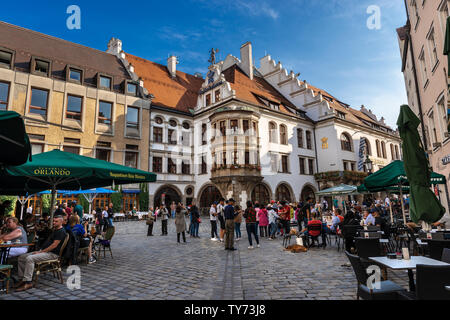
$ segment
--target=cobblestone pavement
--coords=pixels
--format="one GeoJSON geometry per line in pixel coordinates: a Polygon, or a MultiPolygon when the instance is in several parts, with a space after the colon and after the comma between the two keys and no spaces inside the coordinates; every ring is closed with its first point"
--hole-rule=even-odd
{"type": "MultiPolygon", "coordinates": [[[[153,237],[146,237],[147,227],[144,221],[124,222],[116,222],[116,233],[112,241],[113,259],[108,255],[92,265],[81,264],[81,289],[70,290],[66,285],[68,274],[64,274],[65,284],[61,285],[50,273],[40,277],[38,287],[24,292],[16,293],[12,289],[8,295],[0,292],[0,299],[29,300],[49,299],[88,300],[208,300],[303,299],[347,299],[356,299],[356,282],[354,274],[343,251],[339,252],[333,244],[325,249],[313,248],[308,252],[295,254],[283,250],[281,238],[271,242],[265,238],[261,240],[261,247],[249,251],[245,225],[241,225],[243,237],[236,245],[237,251],[225,251],[222,243],[210,241],[210,222],[206,220],[200,225],[200,239],[187,237],[187,245],[177,244],[174,222],[169,220],[169,236],[160,236],[161,226],[159,221],[155,224],[153,237]]],[[[389,272],[389,278],[407,288],[407,272],[389,272]]]]}

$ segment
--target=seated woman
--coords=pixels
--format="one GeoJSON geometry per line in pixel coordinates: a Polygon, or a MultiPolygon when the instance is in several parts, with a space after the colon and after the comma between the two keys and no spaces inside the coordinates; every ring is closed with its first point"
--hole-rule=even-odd
{"type": "Polygon", "coordinates": [[[89,259],[88,263],[91,264],[96,262],[96,260],[92,255],[92,246],[93,240],[88,234],[87,228],[88,224],[87,220],[84,226],[80,224],[80,220],[78,215],[72,215],[69,219],[69,225],[73,233],[78,235],[80,238],[80,248],[88,248],[88,253],[89,259]]]}
{"type": "MultiPolygon", "coordinates": [[[[24,229],[20,226],[17,218],[13,217],[7,217],[6,222],[7,232],[0,235],[0,240],[3,240],[4,242],[11,241],[11,243],[19,243],[27,244],[27,235],[24,229]]],[[[27,253],[28,247],[11,247],[9,254],[9,258],[19,256],[23,254],[27,253]]]]}

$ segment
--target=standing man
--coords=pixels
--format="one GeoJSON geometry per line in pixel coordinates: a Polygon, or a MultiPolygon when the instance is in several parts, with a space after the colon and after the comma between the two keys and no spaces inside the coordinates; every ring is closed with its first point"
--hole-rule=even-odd
{"type": "Polygon", "coordinates": [[[214,202],[211,207],[210,210],[210,214],[211,232],[211,240],[214,241],[218,241],[217,224],[217,202],[214,202]]]}
{"type": "Polygon", "coordinates": [[[73,212],[79,216],[80,220],[81,222],[83,218],[83,207],[81,205],[77,204],[76,200],[75,202],[74,200],[72,204],[74,208],[73,211],[73,212]]]}
{"type": "Polygon", "coordinates": [[[229,199],[228,201],[228,205],[226,206],[224,210],[225,226],[225,250],[229,250],[232,251],[236,250],[234,247],[234,220],[237,214],[234,209],[234,203],[235,203],[234,199],[229,199]]]}
{"type": "Polygon", "coordinates": [[[158,215],[159,216],[161,217],[162,227],[162,234],[160,235],[164,236],[168,234],[167,231],[168,218],[169,214],[167,208],[166,209],[164,205],[161,205],[160,208],[158,215]]]}
{"type": "Polygon", "coordinates": [[[107,211],[108,215],[108,223],[109,227],[113,227],[114,226],[113,223],[113,203],[111,202],[110,201],[109,206],[107,211]]]}
{"type": "Polygon", "coordinates": [[[225,229],[224,210],[225,206],[224,205],[225,200],[222,197],[219,201],[219,203],[217,206],[218,219],[220,224],[220,242],[224,242],[225,229]]]}

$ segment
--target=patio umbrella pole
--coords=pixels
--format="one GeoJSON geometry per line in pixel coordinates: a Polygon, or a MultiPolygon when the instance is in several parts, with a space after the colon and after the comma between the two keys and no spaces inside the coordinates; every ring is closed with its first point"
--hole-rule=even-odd
{"type": "Polygon", "coordinates": [[[54,209],[54,208],[56,200],[56,187],[54,184],[52,187],[51,199],[50,208],[50,218],[51,216],[50,223],[50,228],[53,228],[54,209]]]}
{"type": "MultiPolygon", "coordinates": [[[[389,201],[389,205],[390,213],[391,222],[393,225],[393,217],[392,206],[391,201],[389,201]]],[[[390,200],[390,195],[391,195],[388,191],[388,196],[390,200]]]]}
{"type": "Polygon", "coordinates": [[[402,189],[402,185],[400,182],[399,186],[400,192],[400,196],[402,211],[404,224],[406,225],[406,218],[404,206],[404,202],[402,189]]]}

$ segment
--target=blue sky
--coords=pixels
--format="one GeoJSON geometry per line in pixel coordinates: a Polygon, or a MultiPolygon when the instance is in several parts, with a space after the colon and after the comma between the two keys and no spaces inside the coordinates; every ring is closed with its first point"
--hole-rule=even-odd
{"type": "Polygon", "coordinates": [[[408,103],[401,68],[401,60],[395,28],[405,25],[406,17],[403,0],[237,0],[225,1],[221,0],[148,1],[73,1],[22,1],[19,8],[15,2],[3,2],[0,14],[0,20],[105,51],[108,40],[112,37],[121,38],[125,51],[165,65],[168,54],[178,55],[180,62],[178,69],[190,73],[200,72],[204,74],[208,65],[209,51],[212,47],[220,49],[219,58],[223,59],[230,53],[238,57],[240,45],[248,41],[252,42],[255,62],[259,67],[259,60],[267,53],[288,69],[301,74],[299,78],[327,91],[358,110],[362,103],[379,116],[384,116],[388,124],[394,127],[401,104],[408,103]],[[66,27],[67,7],[74,4],[81,8],[81,30],[70,30],[66,27]],[[381,11],[381,30],[369,30],[366,23],[370,15],[366,11],[370,5],[378,5],[381,11]]]}

